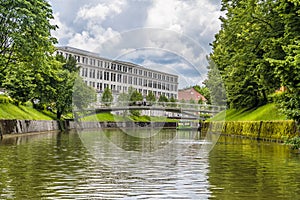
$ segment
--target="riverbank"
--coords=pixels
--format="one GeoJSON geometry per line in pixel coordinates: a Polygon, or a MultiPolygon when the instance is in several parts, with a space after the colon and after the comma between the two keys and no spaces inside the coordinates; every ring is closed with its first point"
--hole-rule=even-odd
{"type": "Polygon", "coordinates": [[[287,120],[287,116],[281,113],[278,107],[279,106],[274,103],[269,103],[267,104],[259,107],[247,109],[228,109],[218,114],[211,119],[207,120],[210,121],[261,121],[278,121],[287,120]]]}
{"type": "Polygon", "coordinates": [[[158,127],[167,128],[171,128],[175,129],[177,124],[174,122],[133,122],[129,121],[123,122],[95,122],[97,121],[91,122],[82,122],[78,123],[74,121],[70,121],[68,120],[64,121],[48,120],[0,120],[0,135],[15,135],[40,132],[55,131],[64,130],[79,129],[77,130],[86,129],[91,129],[104,128],[102,129],[111,128],[154,128],[158,127]]]}
{"type": "Polygon", "coordinates": [[[209,131],[213,133],[220,133],[224,135],[240,136],[249,138],[253,139],[273,141],[282,142],[288,139],[299,135],[299,131],[298,131],[296,122],[291,120],[285,120],[279,121],[227,121],[223,122],[219,121],[220,122],[205,122],[202,127],[202,131],[209,131]]]}
{"type": "Polygon", "coordinates": [[[14,119],[23,120],[55,120],[56,118],[55,114],[49,111],[43,110],[38,110],[29,105],[20,105],[18,106],[11,103],[0,103],[0,119],[5,120],[10,120],[14,119]]]}

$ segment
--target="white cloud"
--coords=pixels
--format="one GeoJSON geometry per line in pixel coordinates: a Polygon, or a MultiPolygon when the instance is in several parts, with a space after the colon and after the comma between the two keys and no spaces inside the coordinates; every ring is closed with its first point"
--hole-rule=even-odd
{"type": "Polygon", "coordinates": [[[113,17],[113,16],[122,12],[122,7],[125,5],[126,1],[122,0],[114,0],[114,1],[107,3],[109,4],[103,3],[101,3],[95,6],[93,5],[86,5],[81,8],[77,14],[77,16],[76,20],[91,20],[98,24],[102,22],[108,17],[113,17]]]}
{"type": "Polygon", "coordinates": [[[52,35],[55,37],[61,42],[64,40],[68,40],[72,37],[73,33],[72,29],[62,22],[60,18],[60,14],[57,12],[53,15],[54,17],[54,18],[50,23],[58,26],[58,29],[56,31],[52,31],[52,35]]]}
{"type": "Polygon", "coordinates": [[[209,0],[191,0],[187,1],[179,0],[153,0],[146,3],[127,0],[114,0],[110,1],[102,0],[91,0],[81,1],[81,6],[70,4],[71,0],[68,0],[69,10],[61,9],[58,4],[62,5],[66,7],[65,1],[51,0],[55,3],[55,7],[60,9],[61,14],[55,13],[55,23],[59,25],[60,29],[53,34],[59,39],[61,45],[67,45],[98,53],[102,56],[114,59],[117,58],[130,60],[146,66],[157,67],[164,70],[171,71],[182,76],[181,81],[181,88],[190,83],[201,83],[206,71],[206,61],[205,57],[210,51],[209,43],[213,41],[214,35],[220,28],[220,23],[218,19],[221,14],[219,10],[220,5],[217,5],[209,0]],[[72,13],[72,19],[65,13],[72,13]],[[135,5],[145,6],[139,9],[135,5]],[[133,24],[139,24],[138,28],[133,24]],[[136,15],[132,15],[133,11],[136,15]]]}

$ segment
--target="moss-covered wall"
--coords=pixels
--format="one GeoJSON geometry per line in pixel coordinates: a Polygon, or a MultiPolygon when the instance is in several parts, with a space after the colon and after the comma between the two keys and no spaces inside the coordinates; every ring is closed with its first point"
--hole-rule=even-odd
{"type": "Polygon", "coordinates": [[[228,135],[238,135],[247,137],[260,139],[267,140],[277,140],[282,141],[288,138],[298,135],[296,123],[293,121],[287,120],[282,121],[244,121],[212,122],[205,122],[203,126],[203,131],[207,131],[216,132],[228,135]]]}

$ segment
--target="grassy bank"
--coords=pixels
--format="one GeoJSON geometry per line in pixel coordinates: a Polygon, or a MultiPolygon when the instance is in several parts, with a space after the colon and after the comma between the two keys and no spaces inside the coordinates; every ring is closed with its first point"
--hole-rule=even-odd
{"type": "Polygon", "coordinates": [[[1,104],[0,105],[0,119],[15,119],[38,120],[51,120],[55,119],[55,115],[52,113],[48,111],[41,111],[34,109],[30,106],[21,105],[17,106],[13,104],[9,103],[3,103],[1,104]]]}
{"type": "Polygon", "coordinates": [[[208,121],[223,121],[224,119],[224,112],[226,112],[225,120],[228,121],[272,121],[283,120],[287,120],[287,117],[280,112],[277,105],[275,103],[271,103],[260,107],[249,109],[229,109],[220,113],[210,120],[208,121]]]}

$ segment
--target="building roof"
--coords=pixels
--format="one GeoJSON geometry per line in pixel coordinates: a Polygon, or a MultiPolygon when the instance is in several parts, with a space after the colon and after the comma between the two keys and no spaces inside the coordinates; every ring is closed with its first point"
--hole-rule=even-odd
{"type": "Polygon", "coordinates": [[[179,101],[182,100],[188,101],[193,100],[197,103],[200,99],[204,102],[207,101],[205,97],[201,94],[198,92],[192,87],[192,88],[183,89],[178,91],[178,99],[179,101]]]}

